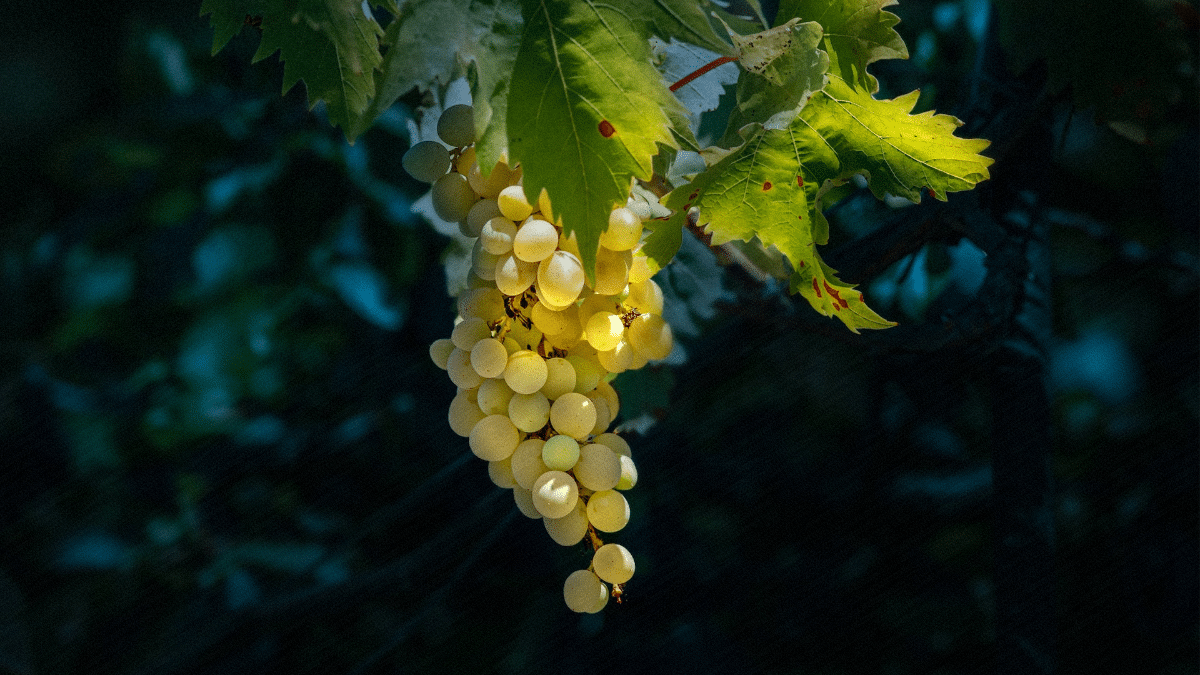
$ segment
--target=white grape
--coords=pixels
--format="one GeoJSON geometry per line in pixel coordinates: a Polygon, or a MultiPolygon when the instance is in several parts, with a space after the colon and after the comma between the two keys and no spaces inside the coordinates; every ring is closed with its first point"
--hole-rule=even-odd
{"type": "Polygon", "coordinates": [[[515,394],[510,401],[507,412],[510,419],[519,430],[527,433],[531,433],[542,429],[549,420],[550,403],[544,394],[540,392],[535,392],[531,394],[515,394]]]}
{"type": "Polygon", "coordinates": [[[531,318],[535,326],[547,336],[557,336],[570,331],[578,332],[580,327],[578,316],[578,307],[571,305],[560,311],[553,310],[544,304],[540,302],[535,304],[531,312],[531,318]]]}
{"type": "Polygon", "coordinates": [[[469,437],[469,444],[473,453],[482,459],[489,461],[497,461],[510,457],[519,443],[520,435],[518,431],[506,415],[489,415],[478,422],[472,430],[469,437]]]}
{"type": "Polygon", "coordinates": [[[584,446],[580,449],[579,458],[572,470],[580,485],[597,492],[614,489],[618,483],[621,476],[621,466],[617,455],[605,445],[592,443],[584,446]]]}
{"type": "Polygon", "coordinates": [[[621,475],[615,488],[618,490],[626,490],[630,489],[636,485],[638,477],[636,466],[631,458],[627,455],[619,455],[618,458],[620,462],[621,470],[621,475]]]}
{"type": "Polygon", "coordinates": [[[538,477],[550,470],[545,464],[542,458],[542,451],[545,441],[534,438],[524,440],[518,445],[510,459],[511,468],[515,480],[519,486],[527,490],[531,490],[538,477]]]}
{"type": "Polygon", "coordinates": [[[482,237],[475,241],[472,250],[472,270],[477,276],[490,281],[494,281],[495,276],[496,266],[499,260],[499,256],[493,254],[483,248],[482,237]]]}
{"type": "Polygon", "coordinates": [[[579,444],[574,438],[564,435],[555,435],[548,439],[542,446],[542,460],[545,466],[552,470],[563,471],[569,471],[574,467],[580,456],[581,449],[579,444]]]}
{"type": "Polygon", "coordinates": [[[546,472],[535,481],[532,491],[534,504],[540,514],[548,518],[560,518],[570,513],[575,507],[578,500],[578,486],[575,480],[566,472],[552,470],[546,472]]]}
{"type": "Polygon", "coordinates": [[[550,304],[564,307],[577,299],[583,287],[585,278],[582,264],[578,257],[568,252],[559,250],[540,262],[538,269],[538,280],[542,295],[550,304]]]}
{"type": "Polygon", "coordinates": [[[558,247],[558,233],[554,226],[545,220],[535,219],[524,222],[518,229],[513,241],[513,252],[519,258],[528,262],[539,262],[549,257],[558,247]]]}
{"type": "Polygon", "coordinates": [[[539,519],[543,518],[542,514],[538,511],[534,503],[531,491],[518,485],[512,489],[515,503],[522,514],[531,519],[539,519]]]}
{"type": "Polygon", "coordinates": [[[608,599],[608,589],[595,574],[587,570],[579,570],[570,574],[564,584],[564,601],[570,610],[579,613],[596,613],[603,609],[608,599]]]}
{"type": "Polygon", "coordinates": [[[464,219],[478,198],[464,176],[458,173],[448,173],[437,179],[432,188],[432,200],[435,211],[440,218],[447,221],[456,222],[464,219]]]}
{"type": "Polygon", "coordinates": [[[653,274],[647,256],[640,254],[634,254],[630,263],[628,275],[628,281],[630,284],[641,283],[651,278],[653,274]]]}
{"type": "Polygon", "coordinates": [[[502,213],[508,218],[516,222],[521,222],[531,215],[533,209],[526,198],[523,187],[518,185],[512,185],[501,190],[497,198],[502,213]]]}
{"type": "Polygon", "coordinates": [[[600,242],[602,246],[614,251],[626,251],[634,248],[639,242],[643,227],[641,219],[628,208],[620,207],[611,211],[608,226],[600,235],[600,242]]]}
{"type": "Polygon", "coordinates": [[[548,374],[546,382],[540,390],[549,400],[554,400],[566,393],[574,390],[576,381],[576,375],[574,367],[565,358],[555,357],[546,360],[548,374]]]}
{"type": "Polygon", "coordinates": [[[595,437],[594,442],[602,444],[607,446],[616,454],[620,456],[630,456],[631,452],[630,446],[622,437],[615,433],[603,433],[595,437]]]}
{"type": "Polygon", "coordinates": [[[596,422],[596,412],[594,404],[585,395],[574,392],[568,392],[555,400],[551,407],[550,416],[551,425],[560,433],[579,439],[587,438],[596,422]]]}
{"type": "Polygon", "coordinates": [[[473,369],[483,378],[495,378],[502,375],[506,367],[509,355],[502,342],[498,339],[489,337],[478,341],[472,348],[470,354],[470,359],[473,369]]]}
{"type": "Polygon", "coordinates": [[[615,420],[620,408],[619,397],[612,385],[605,381],[601,381],[595,386],[595,391],[603,396],[608,406],[610,416],[610,420],[615,420]]]}
{"type": "Polygon", "coordinates": [[[611,350],[604,351],[597,353],[597,360],[602,368],[611,373],[620,373],[632,368],[636,357],[632,348],[624,336],[611,350]]]}
{"type": "Polygon", "coordinates": [[[450,338],[455,346],[459,349],[469,352],[477,341],[491,337],[491,331],[486,322],[478,317],[472,317],[465,319],[453,328],[450,338]]]}
{"type": "Polygon", "coordinates": [[[503,161],[498,161],[494,166],[488,176],[484,177],[480,165],[476,164],[472,165],[466,174],[469,184],[475,192],[484,198],[497,198],[502,189],[515,182],[519,176],[518,171],[511,168],[503,161]]]}
{"type": "Polygon", "coordinates": [[[437,134],[447,144],[456,147],[462,147],[475,143],[476,135],[474,121],[474,114],[472,106],[464,104],[451,106],[443,111],[437,122],[437,134]]]}
{"type": "Polygon", "coordinates": [[[445,338],[441,338],[431,343],[429,350],[430,356],[435,365],[442,370],[447,370],[447,363],[450,353],[454,350],[455,346],[452,340],[445,338]]]}
{"type": "Polygon", "coordinates": [[[512,245],[517,229],[516,224],[502,215],[494,217],[487,221],[481,231],[480,236],[480,242],[483,249],[494,255],[504,255],[512,250],[512,245]]]}
{"type": "Polygon", "coordinates": [[[594,390],[605,373],[599,364],[578,354],[570,354],[565,358],[573,367],[576,372],[576,384],[574,390],[577,394],[594,390]]]}
{"type": "Polygon", "coordinates": [[[479,237],[485,224],[491,219],[502,215],[496,199],[480,199],[470,209],[465,220],[465,226],[460,228],[463,235],[469,237],[479,237]]]}
{"type": "Polygon", "coordinates": [[[598,249],[595,271],[595,281],[593,288],[597,294],[606,295],[616,295],[623,292],[628,283],[629,266],[631,257],[628,251],[614,252],[602,246],[598,249]]]}
{"type": "Polygon", "coordinates": [[[471,389],[480,385],[483,379],[473,368],[470,361],[470,352],[456,347],[451,353],[447,361],[447,372],[452,382],[457,386],[463,389],[471,389]]]}
{"type": "Polygon", "coordinates": [[[486,416],[476,403],[470,399],[469,390],[463,390],[456,395],[449,405],[448,420],[452,431],[460,437],[469,437],[472,430],[476,424],[486,416]]]}
{"type": "Polygon", "coordinates": [[[620,316],[610,311],[601,310],[591,315],[588,320],[585,330],[587,341],[596,349],[601,352],[614,349],[624,336],[625,328],[620,316]]]}
{"type": "Polygon", "coordinates": [[[594,554],[592,565],[594,572],[601,580],[615,584],[622,584],[628,582],[635,572],[635,563],[632,555],[624,546],[614,543],[607,543],[598,548],[594,554]]]}
{"type": "Polygon", "coordinates": [[[574,508],[565,516],[553,519],[543,518],[544,525],[551,538],[561,546],[572,546],[580,542],[586,534],[588,523],[586,513],[586,507],[581,500],[577,500],[574,508]]]}
{"type": "Polygon", "coordinates": [[[614,417],[610,414],[607,403],[603,396],[594,391],[586,395],[592,402],[596,410],[596,421],[589,435],[596,435],[606,432],[614,417]]]}
{"type": "Polygon", "coordinates": [[[641,313],[656,314],[661,315],[663,307],[663,293],[661,289],[653,279],[647,279],[641,283],[629,283],[629,295],[625,301],[626,305],[636,309],[641,313]]]}
{"type": "Polygon", "coordinates": [[[490,415],[507,413],[509,403],[514,394],[512,390],[502,378],[484,380],[478,387],[477,400],[477,406],[483,413],[490,415]]]}
{"type": "Polygon", "coordinates": [[[647,358],[656,360],[666,358],[673,348],[673,337],[670,325],[658,314],[641,314],[634,319],[627,331],[629,343],[637,352],[647,358]]]}
{"type": "Polygon", "coordinates": [[[500,257],[496,264],[494,275],[494,282],[501,293],[510,296],[518,296],[525,292],[533,283],[536,278],[536,264],[522,261],[509,253],[500,257]]]}
{"type": "Polygon", "coordinates": [[[516,392],[522,394],[531,394],[541,389],[545,383],[548,375],[545,360],[535,352],[527,350],[522,350],[511,355],[503,374],[505,382],[516,392]]]}
{"type": "Polygon", "coordinates": [[[477,317],[487,322],[494,322],[505,316],[505,310],[503,296],[495,287],[469,289],[460,295],[457,304],[459,315],[465,318],[477,317]]]}
{"type": "Polygon", "coordinates": [[[550,199],[547,191],[543,188],[539,194],[537,202],[538,210],[544,219],[553,223],[554,221],[550,199]]]}
{"type": "Polygon", "coordinates": [[[515,482],[511,468],[511,458],[506,458],[502,460],[489,462],[488,467],[489,477],[496,486],[506,489],[510,489],[515,486],[515,482]]]}
{"type": "Polygon", "coordinates": [[[409,148],[402,157],[402,167],[416,180],[426,183],[434,183],[438,178],[447,173],[451,163],[450,154],[443,145],[434,141],[421,141],[409,148]]]}
{"type": "Polygon", "coordinates": [[[587,503],[588,521],[597,529],[604,532],[615,532],[620,530],[628,523],[630,515],[629,506],[624,496],[615,490],[606,490],[597,492],[590,496],[587,503]]]}

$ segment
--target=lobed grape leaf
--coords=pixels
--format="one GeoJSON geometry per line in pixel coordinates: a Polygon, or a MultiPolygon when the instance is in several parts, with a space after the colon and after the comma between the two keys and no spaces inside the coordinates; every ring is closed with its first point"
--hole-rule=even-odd
{"type": "MultiPolygon", "coordinates": [[[[353,136],[363,133],[371,123],[401,96],[413,88],[428,90],[446,86],[469,69],[475,73],[472,91],[478,130],[486,129],[494,112],[492,104],[500,79],[511,71],[521,28],[520,7],[511,0],[418,0],[406,3],[388,27],[383,41],[388,47],[375,78],[377,94],[367,109],[355,120],[353,136]]],[[[487,145],[492,162],[487,165],[489,169],[504,150],[502,139],[500,146],[487,145]]]]}
{"type": "Polygon", "coordinates": [[[756,235],[765,246],[773,246],[788,257],[795,271],[792,282],[792,292],[800,292],[822,315],[839,317],[853,332],[861,328],[882,328],[893,325],[865,306],[861,294],[839,280],[820,259],[814,246],[827,242],[828,226],[818,208],[823,191],[840,180],[840,160],[814,129],[797,118],[787,129],[767,129],[757,124],[745,126],[745,144],[725,155],[689,184],[674,189],[662,202],[676,213],[657,228],[668,234],[681,228],[690,208],[698,209],[698,224],[707,229],[715,246],[734,239],[750,242],[756,235]]]}
{"type": "Polygon", "coordinates": [[[869,94],[878,91],[878,83],[875,77],[866,72],[868,65],[877,60],[894,58],[908,59],[908,52],[902,38],[892,27],[900,21],[898,17],[882,8],[897,4],[897,0],[781,0],[775,24],[780,25],[795,17],[819,23],[824,29],[824,48],[831,60],[830,71],[841,76],[845,81],[865,89],[869,94]]]}
{"type": "Polygon", "coordinates": [[[524,188],[531,202],[546,188],[556,218],[561,218],[565,231],[576,233],[585,268],[592,277],[598,241],[612,207],[625,203],[634,177],[648,181],[659,145],[675,147],[674,133],[691,133],[674,127],[672,119],[684,120],[686,113],[651,65],[648,38],[641,25],[610,6],[587,0],[530,0],[525,3],[525,28],[509,87],[507,134],[512,160],[522,165],[524,188]]]}
{"type": "Polygon", "coordinates": [[[977,153],[989,145],[989,140],[955,137],[952,132],[962,123],[951,115],[938,115],[930,111],[916,115],[910,113],[919,96],[918,90],[891,100],[876,100],[864,91],[849,85],[839,77],[833,75],[825,89],[815,94],[801,112],[799,119],[814,130],[837,155],[841,164],[841,176],[864,172],[875,197],[882,198],[888,193],[919,202],[922,189],[929,189],[937,199],[946,201],[946,193],[970,189],[989,176],[988,168],[994,161],[977,153]]]}
{"type": "Polygon", "coordinates": [[[382,30],[359,0],[295,0],[290,2],[257,0],[203,0],[201,15],[212,14],[210,21],[214,28],[214,53],[220,50],[238,30],[248,16],[261,17],[261,41],[252,61],[257,62],[278,51],[284,64],[283,91],[285,95],[299,80],[304,80],[310,106],[324,100],[331,123],[342,128],[352,138],[351,127],[368,105],[375,92],[374,70],[381,65],[379,42],[382,30]]]}
{"type": "Polygon", "coordinates": [[[822,43],[823,32],[821,26],[815,22],[800,23],[796,18],[768,31],[751,36],[738,36],[730,29],[730,36],[739,47],[741,62],[747,67],[739,76],[736,94],[738,105],[730,114],[724,144],[737,144],[739,130],[748,123],[758,122],[768,129],[786,129],[807,102],[812,93],[825,86],[829,67],[829,55],[818,46],[822,43]],[[747,57],[754,57],[754,63],[747,64],[747,57]]]}

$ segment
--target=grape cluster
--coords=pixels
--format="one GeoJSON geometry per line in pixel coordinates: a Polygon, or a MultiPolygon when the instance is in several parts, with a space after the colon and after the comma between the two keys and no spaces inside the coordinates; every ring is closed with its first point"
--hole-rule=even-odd
{"type": "Polygon", "coordinates": [[[635,486],[638,474],[627,441],[609,430],[621,404],[609,380],[616,374],[666,357],[674,345],[670,327],[662,318],[663,290],[652,280],[647,258],[639,253],[644,217],[635,202],[613,209],[597,250],[594,284],[587,281],[575,236],[566,237],[544,189],[534,205],[526,199],[520,167],[498,161],[486,177],[477,165],[472,107],[460,104],[446,109],[437,122],[438,135],[452,150],[435,141],[419,141],[404,154],[403,166],[413,177],[432,184],[432,201],[439,218],[458,223],[461,234],[475,239],[467,289],[457,300],[458,317],[450,337],[433,342],[430,356],[459,389],[448,410],[451,430],[468,439],[471,451],[486,462],[493,483],[512,491],[518,508],[526,517],[541,518],[550,537],[561,546],[573,546],[585,540],[594,551],[590,568],[572,573],[564,584],[564,598],[571,611],[600,612],[610,596],[619,598],[635,569],[631,553],[619,544],[602,542],[596,532],[613,533],[627,525],[631,510],[622,492],[635,486]]]}

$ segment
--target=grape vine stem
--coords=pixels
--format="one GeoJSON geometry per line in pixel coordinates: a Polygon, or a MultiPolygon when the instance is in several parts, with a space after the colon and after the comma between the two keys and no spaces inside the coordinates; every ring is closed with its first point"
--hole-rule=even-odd
{"type": "Polygon", "coordinates": [[[724,64],[739,60],[734,56],[723,56],[709,62],[680,79],[669,87],[670,91],[675,91],[708,72],[724,64]]]}

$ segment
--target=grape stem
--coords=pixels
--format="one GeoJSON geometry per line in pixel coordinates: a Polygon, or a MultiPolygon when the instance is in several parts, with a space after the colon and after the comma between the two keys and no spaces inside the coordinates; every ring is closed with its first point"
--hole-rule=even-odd
{"type": "Polygon", "coordinates": [[[670,91],[674,92],[692,81],[717,67],[730,62],[736,61],[738,57],[732,56],[722,56],[702,66],[698,69],[680,79],[669,87],[670,91]]]}

